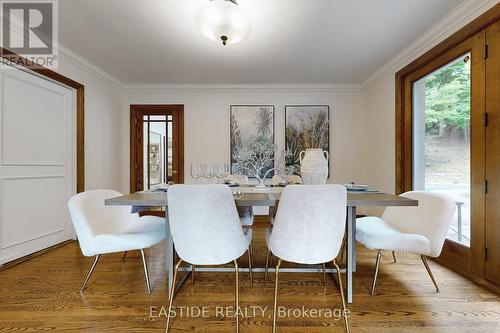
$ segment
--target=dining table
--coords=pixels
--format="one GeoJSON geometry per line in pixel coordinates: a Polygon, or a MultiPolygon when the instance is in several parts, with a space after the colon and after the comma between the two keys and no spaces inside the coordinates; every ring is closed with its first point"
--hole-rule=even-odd
{"type": "MultiPolygon", "coordinates": [[[[356,271],[356,243],[355,239],[356,229],[356,214],[357,208],[364,207],[414,206],[418,206],[419,201],[391,194],[374,191],[360,191],[354,192],[348,191],[346,207],[347,211],[346,228],[346,261],[345,268],[340,269],[346,274],[346,297],[349,304],[353,302],[353,275],[356,271]]],[[[169,291],[173,286],[174,256],[174,247],[169,225],[167,191],[156,191],[142,191],[105,200],[105,205],[114,206],[129,206],[133,207],[131,212],[137,211],[137,208],[144,209],[155,207],[161,207],[165,209],[166,226],[166,266],[169,291]]],[[[250,186],[231,187],[237,207],[271,207],[270,211],[275,211],[279,204],[280,195],[285,187],[270,187],[265,192],[250,186]]],[[[280,268],[280,271],[284,271],[308,273],[317,271],[321,268],[291,267],[289,268],[280,268]]],[[[197,267],[196,271],[230,272],[235,270],[227,267],[197,267]]],[[[192,268],[182,268],[186,273],[177,286],[177,291],[187,279],[192,268]]],[[[253,272],[264,271],[264,267],[253,267],[253,272]]],[[[326,271],[330,273],[335,273],[333,268],[326,271]]],[[[249,269],[241,268],[242,272],[249,269]]],[[[272,267],[268,271],[273,272],[272,267]]]]}

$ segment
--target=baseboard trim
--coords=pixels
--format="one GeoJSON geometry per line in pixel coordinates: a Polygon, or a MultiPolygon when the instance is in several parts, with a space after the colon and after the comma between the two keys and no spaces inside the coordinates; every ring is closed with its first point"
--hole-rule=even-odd
{"type": "Polygon", "coordinates": [[[0,266],[0,271],[2,271],[37,257],[52,251],[56,249],[76,241],[74,240],[69,240],[62,242],[47,248],[14,260],[1,265],[0,266]]]}
{"type": "Polygon", "coordinates": [[[433,258],[433,260],[446,267],[457,273],[462,276],[466,277],[474,283],[479,285],[495,293],[500,295],[500,286],[473,273],[457,265],[443,260],[438,258],[433,258]]]}

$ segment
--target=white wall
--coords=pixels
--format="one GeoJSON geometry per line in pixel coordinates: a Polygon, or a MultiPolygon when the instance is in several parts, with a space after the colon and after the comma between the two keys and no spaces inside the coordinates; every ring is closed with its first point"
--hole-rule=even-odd
{"type": "Polygon", "coordinates": [[[128,142],[124,135],[125,130],[122,125],[122,118],[127,117],[126,106],[125,90],[90,65],[73,55],[61,54],[59,61],[59,68],[55,71],[85,85],[85,190],[104,188],[113,189],[124,192],[128,191],[128,182],[123,181],[128,178],[128,172],[123,167],[122,162],[123,158],[122,145],[128,146],[128,142]]]}
{"type": "Polygon", "coordinates": [[[395,187],[395,81],[394,74],[391,73],[381,78],[379,82],[367,88],[365,92],[365,113],[366,133],[365,137],[366,161],[364,172],[366,178],[369,184],[375,188],[388,193],[394,193],[395,187]]]}
{"type": "Polygon", "coordinates": [[[331,169],[333,176],[330,182],[341,183],[351,181],[369,184],[373,187],[388,192],[394,192],[395,149],[395,99],[394,76],[397,71],[481,14],[496,4],[498,0],[465,0],[462,4],[365,81],[360,87],[342,87],[256,86],[138,87],[125,87],[89,63],[68,51],[63,52],[58,72],[80,82],[85,85],[85,153],[86,189],[109,188],[129,192],[129,104],[185,104],[185,176],[189,177],[189,167],[192,162],[214,160],[229,161],[229,108],[231,104],[275,104],[275,128],[276,142],[282,147],[284,140],[284,106],[288,104],[328,104],[331,108],[331,169]]]}
{"type": "MultiPolygon", "coordinates": [[[[185,169],[186,181],[189,181],[189,168],[191,163],[207,161],[224,161],[229,162],[230,148],[229,133],[229,115],[230,105],[243,104],[269,104],[275,106],[275,141],[281,149],[284,145],[284,124],[285,105],[294,104],[323,104],[330,105],[330,118],[332,122],[330,130],[331,158],[331,172],[333,176],[330,182],[342,183],[350,181],[363,182],[364,144],[364,116],[363,91],[359,88],[354,87],[334,88],[292,88],[261,87],[257,86],[249,87],[206,87],[160,89],[144,88],[128,91],[128,104],[185,104],[185,169]]],[[[129,152],[127,147],[123,152],[125,159],[121,165],[128,165],[129,152]]]]}

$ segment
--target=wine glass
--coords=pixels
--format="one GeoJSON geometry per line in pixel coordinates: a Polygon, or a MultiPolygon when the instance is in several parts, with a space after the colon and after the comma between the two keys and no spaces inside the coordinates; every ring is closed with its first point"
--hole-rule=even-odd
{"type": "Polygon", "coordinates": [[[210,179],[212,178],[213,174],[212,164],[210,163],[203,163],[202,166],[203,173],[202,174],[206,184],[210,184],[210,179]]]}
{"type": "Polygon", "coordinates": [[[226,176],[225,171],[225,163],[219,162],[217,162],[215,168],[216,172],[215,173],[216,177],[218,178],[217,183],[222,184],[225,177],[226,176]]]}
{"type": "Polygon", "coordinates": [[[196,163],[192,163],[191,165],[190,172],[192,178],[194,179],[195,183],[198,183],[199,178],[201,177],[200,168],[200,164],[196,163]]]}
{"type": "Polygon", "coordinates": [[[199,165],[198,163],[198,173],[200,181],[200,183],[203,183],[203,179],[205,176],[205,165],[204,163],[200,163],[199,165]]]}
{"type": "Polygon", "coordinates": [[[230,167],[228,163],[223,163],[223,177],[226,178],[230,175],[230,167]]]}
{"type": "Polygon", "coordinates": [[[217,175],[217,171],[216,167],[217,167],[216,163],[211,162],[211,163],[207,164],[209,165],[208,170],[208,179],[210,180],[210,184],[212,184],[216,183],[216,181],[215,179],[217,175]]]}

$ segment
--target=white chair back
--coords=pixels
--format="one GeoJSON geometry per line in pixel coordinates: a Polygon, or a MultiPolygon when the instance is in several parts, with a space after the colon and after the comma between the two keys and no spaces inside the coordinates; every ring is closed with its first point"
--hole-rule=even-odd
{"type": "Polygon", "coordinates": [[[346,222],[346,207],[347,195],[346,188],[341,185],[289,185],[282,192],[269,243],[269,247],[273,254],[286,261],[305,264],[317,264],[332,261],[339,253],[344,235],[346,222]]]}
{"type": "Polygon", "coordinates": [[[455,202],[450,198],[443,194],[417,191],[412,191],[401,194],[401,196],[413,199],[418,200],[419,205],[414,207],[387,207],[383,214],[382,219],[394,228],[402,232],[422,235],[426,237],[430,240],[432,248],[431,256],[436,257],[440,255],[450,225],[451,225],[456,208],[455,202]]]}
{"type": "Polygon", "coordinates": [[[168,191],[168,213],[171,233],[173,238],[175,249],[182,260],[195,265],[215,265],[226,264],[241,256],[247,250],[248,244],[245,238],[231,190],[225,185],[172,185],[168,191]]]}
{"type": "Polygon", "coordinates": [[[104,200],[123,195],[119,192],[111,190],[93,190],[77,194],[70,199],[68,203],[68,207],[82,252],[86,256],[94,255],[93,251],[90,246],[90,240],[94,237],[103,234],[109,234],[124,230],[133,225],[137,214],[131,214],[130,207],[122,206],[106,206],[104,200]]]}

